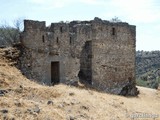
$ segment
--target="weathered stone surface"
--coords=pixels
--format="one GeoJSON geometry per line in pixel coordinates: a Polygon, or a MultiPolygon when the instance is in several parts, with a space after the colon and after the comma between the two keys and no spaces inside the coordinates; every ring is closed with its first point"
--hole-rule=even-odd
{"type": "Polygon", "coordinates": [[[73,21],[69,23],[53,23],[48,27],[46,27],[45,22],[34,21],[30,20],[24,20],[24,31],[21,35],[21,42],[23,46],[23,51],[21,57],[21,69],[28,78],[36,80],[42,83],[50,85],[55,84],[59,82],[69,84],[79,80],[82,82],[87,83],[91,85],[97,89],[116,94],[129,94],[136,95],[135,82],[135,45],[136,39],[135,37],[136,33],[135,26],[122,22],[114,23],[98,18],[93,19],[95,20],[87,21],[73,21]],[[52,70],[52,63],[59,65],[58,70],[52,70]],[[59,75],[56,76],[58,80],[53,80],[53,72],[59,75]],[[129,82],[131,87],[125,89],[129,82]]]}
{"type": "Polygon", "coordinates": [[[3,109],[1,110],[0,111],[0,112],[5,113],[3,114],[8,113],[8,110],[7,109],[3,109]]]}
{"type": "Polygon", "coordinates": [[[0,90],[0,96],[3,96],[7,93],[9,92],[6,90],[0,90]]]}
{"type": "Polygon", "coordinates": [[[35,106],[35,107],[31,109],[27,109],[27,110],[30,114],[39,113],[40,113],[41,110],[40,109],[38,106],[35,106]]]}
{"type": "Polygon", "coordinates": [[[52,106],[54,104],[52,100],[50,100],[46,103],[49,105],[51,104],[52,106]]]}

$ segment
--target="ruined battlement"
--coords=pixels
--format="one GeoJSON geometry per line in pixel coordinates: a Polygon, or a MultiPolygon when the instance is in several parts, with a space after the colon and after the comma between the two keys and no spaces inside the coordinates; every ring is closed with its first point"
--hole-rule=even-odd
{"type": "Polygon", "coordinates": [[[28,20],[24,20],[24,31],[28,31],[33,29],[36,30],[34,29],[45,30],[46,29],[46,25],[45,21],[39,22],[41,21],[28,20]]]}
{"type": "Polygon", "coordinates": [[[22,38],[22,44],[24,47],[24,51],[21,58],[21,68],[24,73],[28,78],[36,80],[41,83],[49,85],[53,85],[59,83],[71,84],[78,81],[89,84],[95,88],[103,91],[112,93],[116,94],[131,95],[136,95],[137,91],[135,85],[135,58],[136,36],[136,27],[125,22],[111,22],[106,20],[102,20],[96,17],[94,20],[86,21],[72,21],[68,23],[52,23],[48,27],[44,21],[40,22],[31,20],[24,20],[24,30],[21,34],[22,38]]]}
{"type": "MultiPolygon", "coordinates": [[[[95,18],[94,20],[86,21],[72,21],[68,23],[51,23],[51,25],[47,27],[45,21],[39,22],[41,21],[25,20],[24,23],[24,31],[23,33],[31,31],[33,35],[35,30],[35,34],[38,33],[37,35],[41,35],[41,38],[35,40],[39,40],[34,42],[37,44],[34,46],[41,45],[44,43],[50,44],[52,46],[53,41],[57,41],[57,44],[59,41],[59,45],[65,41],[64,40],[71,44],[72,43],[76,43],[77,37],[81,36],[86,38],[83,39],[89,40],[98,39],[103,37],[105,38],[106,36],[114,38],[121,38],[119,37],[123,34],[129,34],[134,37],[136,34],[136,27],[133,25],[129,25],[128,23],[124,22],[120,22],[114,23],[116,22],[111,22],[104,20],[99,19],[101,18],[95,18]],[[65,38],[65,39],[63,38],[64,36],[65,38]]],[[[32,39],[28,40],[26,44],[34,44],[30,42],[28,42],[32,39]]],[[[135,39],[131,39],[134,40],[135,42],[135,39]]]]}
{"type": "Polygon", "coordinates": [[[95,17],[94,20],[88,21],[73,21],[66,23],[61,22],[57,23],[51,23],[51,25],[47,27],[45,21],[40,21],[42,22],[38,21],[28,20],[24,20],[24,24],[25,28],[24,26],[25,30],[24,28],[25,31],[30,30],[37,29],[41,30],[45,30],[49,32],[55,32],[57,30],[61,31],[61,33],[64,32],[72,32],[74,28],[79,27],[89,27],[93,29],[98,29],[94,27],[97,26],[95,27],[99,26],[103,27],[107,26],[116,27],[114,28],[119,27],[126,27],[130,28],[134,33],[136,27],[133,25],[129,25],[128,23],[124,22],[111,22],[106,20],[102,20],[99,18],[95,17]]]}

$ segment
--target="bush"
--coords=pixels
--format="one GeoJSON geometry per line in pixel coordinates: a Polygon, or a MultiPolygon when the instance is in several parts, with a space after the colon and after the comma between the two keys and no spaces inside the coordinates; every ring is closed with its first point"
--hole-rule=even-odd
{"type": "Polygon", "coordinates": [[[14,45],[20,42],[19,35],[22,29],[23,29],[22,26],[23,28],[22,24],[22,22],[23,24],[22,19],[17,19],[19,20],[14,21],[14,26],[11,26],[6,23],[2,24],[1,23],[0,30],[0,47],[9,47],[14,45]]]}
{"type": "Polygon", "coordinates": [[[137,81],[136,79],[136,84],[139,86],[148,87],[147,82],[143,80],[139,79],[137,81]]]}
{"type": "Polygon", "coordinates": [[[0,41],[1,43],[0,44],[4,46],[11,46],[16,43],[19,42],[19,33],[18,29],[10,27],[1,27],[0,30],[0,41]]]}
{"type": "Polygon", "coordinates": [[[138,79],[136,80],[136,84],[139,86],[148,87],[149,88],[158,89],[158,87],[160,83],[160,77],[159,79],[147,81],[141,80],[143,79],[138,79]]]}

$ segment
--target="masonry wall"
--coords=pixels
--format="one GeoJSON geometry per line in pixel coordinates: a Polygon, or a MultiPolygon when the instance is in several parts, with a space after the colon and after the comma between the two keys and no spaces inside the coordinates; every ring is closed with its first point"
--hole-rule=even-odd
{"type": "Polygon", "coordinates": [[[80,70],[78,76],[80,81],[85,83],[92,84],[92,41],[86,41],[84,46],[83,47],[80,58],[80,70]]]}
{"type": "Polygon", "coordinates": [[[50,27],[45,27],[45,22],[42,22],[26,20],[24,23],[25,23],[25,28],[23,33],[22,34],[22,43],[24,47],[23,52],[21,59],[22,62],[21,67],[22,70],[29,78],[45,84],[51,84],[51,62],[58,61],[60,64],[60,82],[65,83],[69,83],[72,81],[77,81],[79,80],[78,75],[80,68],[80,64],[81,52],[86,41],[86,36],[88,36],[87,31],[88,26],[82,25],[77,25],[69,26],[68,24],[64,23],[52,23],[50,27]]]}
{"type": "Polygon", "coordinates": [[[136,90],[135,87],[135,39],[135,35],[136,31],[135,30],[135,26],[131,26],[126,23],[121,23],[105,24],[102,22],[97,23],[93,24],[94,33],[95,37],[92,41],[92,51],[93,55],[92,62],[92,73],[93,77],[92,79],[93,85],[95,88],[99,88],[101,90],[106,91],[111,93],[120,94],[123,92],[123,88],[128,87],[128,90],[129,94],[134,94],[136,90]]]}
{"type": "Polygon", "coordinates": [[[47,84],[49,85],[53,84],[51,80],[51,62],[60,62],[60,82],[69,84],[75,81],[79,81],[89,84],[97,89],[117,94],[136,94],[135,81],[135,26],[132,26],[127,23],[113,23],[99,19],[98,17],[93,20],[89,21],[73,21],[69,23],[52,23],[50,26],[46,27],[45,22],[26,20],[24,23],[25,28],[23,33],[21,35],[21,41],[23,46],[23,50],[21,58],[21,69],[26,76],[41,83],[47,84]]]}

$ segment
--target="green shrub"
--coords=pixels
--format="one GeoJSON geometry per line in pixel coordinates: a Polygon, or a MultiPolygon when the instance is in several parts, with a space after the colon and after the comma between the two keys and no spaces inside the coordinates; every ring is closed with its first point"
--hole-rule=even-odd
{"type": "Polygon", "coordinates": [[[143,80],[139,79],[137,81],[136,79],[136,84],[139,86],[148,87],[147,82],[143,80]]]}

